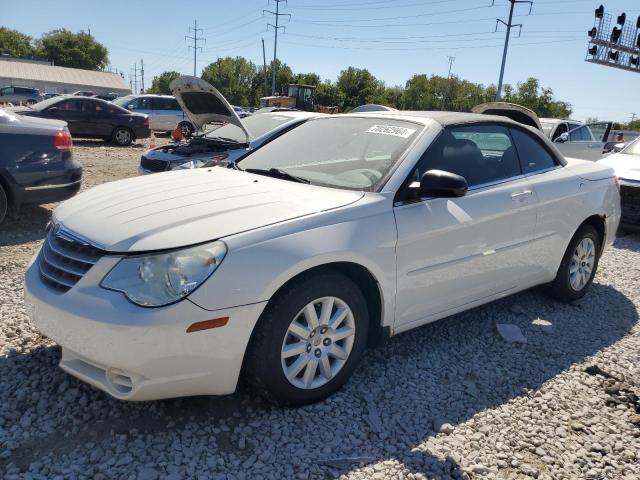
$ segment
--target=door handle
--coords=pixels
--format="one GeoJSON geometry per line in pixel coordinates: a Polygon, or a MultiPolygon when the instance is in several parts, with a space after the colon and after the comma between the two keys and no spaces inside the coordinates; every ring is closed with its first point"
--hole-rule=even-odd
{"type": "Polygon", "coordinates": [[[533,192],[530,190],[524,190],[526,191],[516,192],[511,194],[512,201],[513,200],[522,200],[532,196],[533,192]]]}

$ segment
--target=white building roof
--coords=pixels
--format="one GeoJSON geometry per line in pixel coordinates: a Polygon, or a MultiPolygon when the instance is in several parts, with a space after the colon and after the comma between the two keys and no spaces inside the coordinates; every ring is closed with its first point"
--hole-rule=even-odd
{"type": "Polygon", "coordinates": [[[114,90],[129,90],[129,87],[121,76],[117,73],[87,70],[31,63],[7,61],[2,61],[0,64],[0,77],[14,79],[18,81],[22,80],[46,82],[62,84],[85,85],[88,87],[99,87],[114,90]]]}

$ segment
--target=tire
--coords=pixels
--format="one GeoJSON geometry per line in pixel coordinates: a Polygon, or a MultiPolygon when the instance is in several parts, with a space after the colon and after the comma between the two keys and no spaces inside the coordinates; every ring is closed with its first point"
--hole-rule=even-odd
{"type": "Polygon", "coordinates": [[[0,186],[0,224],[2,224],[5,219],[7,215],[8,209],[8,199],[6,194],[1,184],[0,186]]]}
{"type": "Polygon", "coordinates": [[[336,391],[346,382],[355,369],[365,348],[369,324],[369,317],[365,299],[359,287],[345,276],[329,271],[302,278],[272,299],[261,316],[250,341],[245,362],[245,377],[258,393],[274,404],[282,406],[296,406],[320,401],[336,391]],[[319,325],[314,329],[310,328],[309,316],[313,316],[314,311],[319,319],[319,325]],[[331,329],[330,324],[340,318],[331,329]],[[292,328],[296,331],[297,335],[292,334],[292,328]],[[322,315],[326,310],[330,315],[322,315]]]}
{"type": "Polygon", "coordinates": [[[587,293],[596,273],[601,251],[602,239],[593,226],[585,223],[576,233],[572,239],[565,253],[555,279],[550,286],[552,294],[560,300],[569,302],[580,299],[587,293]]]}
{"type": "Polygon", "coordinates": [[[119,146],[128,146],[132,143],[134,138],[133,133],[129,128],[125,127],[116,127],[113,132],[111,138],[112,142],[119,146]]]}
{"type": "Polygon", "coordinates": [[[179,125],[181,127],[183,135],[187,138],[191,137],[195,130],[194,126],[189,122],[180,122],[179,125]]]}

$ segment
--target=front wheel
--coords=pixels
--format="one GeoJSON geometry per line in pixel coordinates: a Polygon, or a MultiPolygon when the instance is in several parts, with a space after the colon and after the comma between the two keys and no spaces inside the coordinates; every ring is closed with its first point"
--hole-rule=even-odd
{"type": "Polygon", "coordinates": [[[601,249],[601,238],[593,226],[587,224],[582,226],[573,237],[566,251],[555,279],[551,285],[551,290],[554,296],[565,301],[572,301],[580,299],[585,295],[593,281],[598,265],[601,249]]]}
{"type": "Polygon", "coordinates": [[[281,405],[301,405],[319,401],[338,390],[352,374],[365,348],[369,321],[367,306],[361,291],[350,279],[340,274],[328,272],[304,278],[273,299],[263,313],[254,332],[248,349],[245,373],[258,392],[274,403],[281,405]]]}
{"type": "Polygon", "coordinates": [[[117,127],[113,132],[112,136],[112,140],[116,145],[121,146],[126,146],[130,145],[133,141],[133,135],[130,129],[126,127],[117,127]]]}

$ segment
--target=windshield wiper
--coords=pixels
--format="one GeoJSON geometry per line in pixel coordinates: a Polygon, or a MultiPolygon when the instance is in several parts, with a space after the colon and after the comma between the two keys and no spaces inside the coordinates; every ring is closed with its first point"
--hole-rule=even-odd
{"type": "Polygon", "coordinates": [[[295,176],[281,169],[276,168],[264,169],[248,168],[243,170],[249,173],[251,173],[268,176],[270,177],[297,182],[300,183],[310,184],[311,182],[306,179],[301,177],[295,176]]]}

